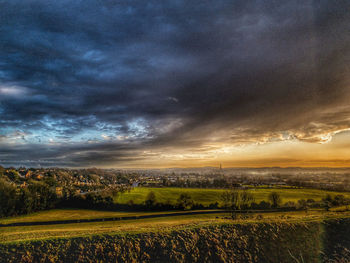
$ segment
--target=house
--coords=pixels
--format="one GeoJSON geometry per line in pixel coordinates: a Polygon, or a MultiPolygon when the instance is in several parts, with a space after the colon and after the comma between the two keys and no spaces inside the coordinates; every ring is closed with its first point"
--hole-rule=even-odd
{"type": "Polygon", "coordinates": [[[28,179],[30,178],[32,173],[31,172],[29,169],[25,175],[25,178],[28,179]]]}

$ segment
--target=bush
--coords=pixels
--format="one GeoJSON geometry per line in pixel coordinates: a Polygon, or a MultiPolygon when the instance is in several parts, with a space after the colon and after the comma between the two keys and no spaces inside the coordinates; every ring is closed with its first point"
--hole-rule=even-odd
{"type": "Polygon", "coordinates": [[[256,216],[257,221],[258,220],[262,220],[263,219],[263,215],[260,214],[256,216]]]}
{"type": "Polygon", "coordinates": [[[177,207],[184,210],[189,209],[191,209],[194,204],[193,201],[190,196],[186,193],[182,193],[178,199],[177,202],[177,207]]]}
{"type": "Polygon", "coordinates": [[[151,207],[155,205],[156,201],[156,197],[154,192],[152,191],[150,191],[147,196],[145,201],[145,205],[148,207],[151,207]]]}
{"type": "Polygon", "coordinates": [[[271,204],[270,203],[265,201],[261,201],[259,204],[259,209],[270,209],[271,208],[271,204]]]}
{"type": "Polygon", "coordinates": [[[296,207],[296,206],[295,202],[291,201],[289,201],[285,203],[284,206],[285,207],[292,208],[296,207]]]}

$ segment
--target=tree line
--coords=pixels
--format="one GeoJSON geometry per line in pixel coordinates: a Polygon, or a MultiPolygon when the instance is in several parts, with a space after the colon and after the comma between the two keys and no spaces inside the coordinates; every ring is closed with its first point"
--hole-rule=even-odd
{"type": "Polygon", "coordinates": [[[5,217],[15,215],[25,214],[41,210],[53,208],[57,204],[58,200],[55,190],[44,182],[34,181],[29,182],[28,187],[19,187],[6,181],[6,180],[0,178],[0,217],[5,217]]]}
{"type": "Polygon", "coordinates": [[[13,183],[0,177],[0,217],[4,217],[25,214],[37,211],[54,208],[62,208],[69,207],[121,211],[156,211],[179,210],[212,209],[225,209],[234,212],[240,210],[292,209],[307,209],[313,207],[325,208],[327,210],[334,206],[346,205],[350,203],[343,195],[338,195],[334,196],[328,195],[320,201],[316,201],[312,199],[301,199],[296,203],[290,201],[283,204],[282,196],[276,192],[270,193],[268,200],[264,200],[258,203],[255,199],[253,194],[247,190],[232,189],[223,192],[220,199],[220,204],[217,202],[206,205],[200,203],[196,203],[191,196],[185,193],[181,193],[175,203],[165,202],[159,202],[155,192],[150,191],[143,202],[135,204],[131,199],[128,203],[115,203],[114,198],[117,194],[125,192],[127,189],[115,187],[106,189],[102,191],[89,192],[82,194],[77,192],[75,188],[71,187],[62,187],[61,194],[58,196],[56,192],[56,188],[49,179],[40,181],[33,180],[29,180],[25,187],[13,183]]]}

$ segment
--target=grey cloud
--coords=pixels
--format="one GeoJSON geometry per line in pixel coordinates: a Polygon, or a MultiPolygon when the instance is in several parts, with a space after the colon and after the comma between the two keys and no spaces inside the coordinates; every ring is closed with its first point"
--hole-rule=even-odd
{"type": "MultiPolygon", "coordinates": [[[[216,141],[235,144],[277,138],[285,134],[303,141],[321,142],[320,135],[350,128],[347,105],[349,100],[349,32],[350,18],[348,1],[298,1],[294,2],[278,1],[131,1],[125,2],[88,0],[84,1],[0,1],[0,89],[13,83],[27,91],[21,96],[4,97],[0,91],[0,134],[4,133],[5,129],[26,130],[36,134],[53,132],[58,140],[66,141],[87,130],[106,132],[115,139],[108,143],[112,150],[100,149],[100,145],[107,147],[107,142],[93,143],[90,149],[77,150],[58,145],[52,150],[50,145],[42,145],[42,156],[32,156],[33,161],[46,159],[55,164],[75,165],[118,163],[118,159],[131,162],[148,157],[141,154],[148,149],[188,147],[199,148],[214,136],[216,141]],[[132,137],[134,141],[120,148],[120,144],[114,141],[117,136],[132,137]],[[129,127],[132,120],[141,120],[141,129],[129,127]]],[[[9,152],[4,145],[0,150],[0,159],[7,162],[17,159],[31,159],[29,142],[22,151],[20,145],[9,152]]]]}

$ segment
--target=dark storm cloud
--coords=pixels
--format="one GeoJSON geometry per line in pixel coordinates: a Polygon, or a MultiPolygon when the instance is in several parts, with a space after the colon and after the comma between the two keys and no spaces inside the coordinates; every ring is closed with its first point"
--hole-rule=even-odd
{"type": "Polygon", "coordinates": [[[159,151],[179,147],[198,149],[208,140],[223,143],[246,143],[274,138],[288,137],[311,142],[323,142],[322,135],[350,128],[348,117],[349,79],[350,5],[348,1],[113,1],[88,1],[0,1],[0,163],[21,160],[75,166],[135,161],[149,157],[142,152],[149,150],[159,151]],[[98,135],[84,135],[85,142],[74,137],[87,131],[105,133],[106,142],[97,141],[85,148],[86,141],[94,141],[98,135]],[[14,132],[31,133],[32,139],[25,144],[13,140],[14,132]],[[54,138],[55,146],[42,141],[44,135],[50,133],[54,138]],[[41,150],[32,154],[38,146],[41,150]]]}

